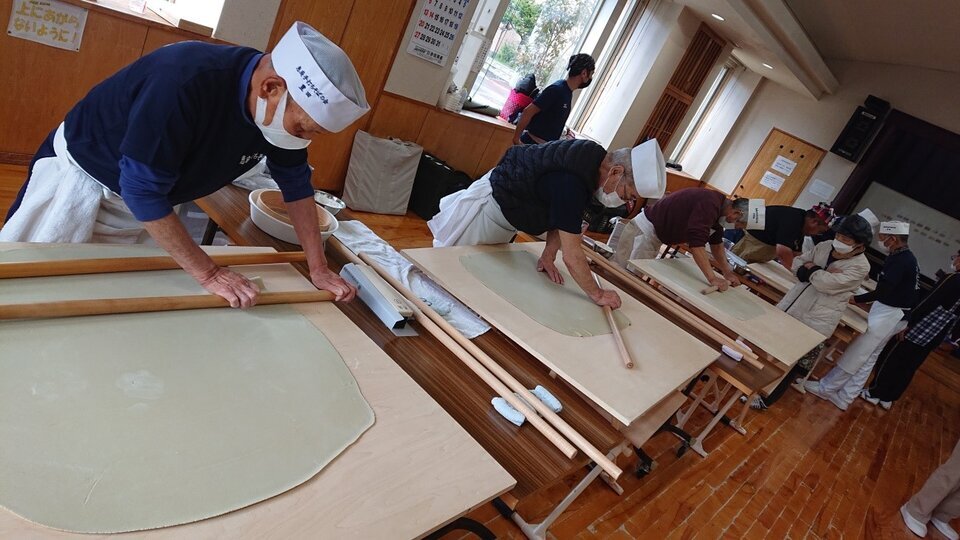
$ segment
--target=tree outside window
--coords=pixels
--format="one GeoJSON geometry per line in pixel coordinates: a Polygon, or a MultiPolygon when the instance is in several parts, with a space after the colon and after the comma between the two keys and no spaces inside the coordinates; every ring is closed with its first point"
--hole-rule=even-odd
{"type": "Polygon", "coordinates": [[[599,0],[510,0],[494,39],[483,69],[477,78],[471,93],[474,101],[499,108],[504,104],[513,85],[521,78],[530,73],[535,75],[538,86],[542,88],[559,78],[565,77],[564,71],[569,56],[578,52],[577,48],[599,0]]]}

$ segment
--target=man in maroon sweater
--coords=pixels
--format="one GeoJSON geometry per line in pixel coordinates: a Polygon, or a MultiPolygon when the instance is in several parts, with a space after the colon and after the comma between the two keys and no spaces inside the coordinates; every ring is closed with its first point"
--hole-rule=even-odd
{"type": "Polygon", "coordinates": [[[623,265],[630,259],[641,259],[656,258],[662,245],[687,244],[689,250],[708,283],[723,291],[731,285],[738,286],[740,282],[727,263],[722,234],[725,227],[753,229],[763,229],[765,224],[765,207],[762,199],[743,199],[729,200],[723,193],[705,188],[686,188],[668,195],[642,212],[629,223],[615,246],[615,261],[623,265]],[[711,266],[705,247],[709,243],[714,258],[723,272],[723,278],[717,277],[711,266]]]}

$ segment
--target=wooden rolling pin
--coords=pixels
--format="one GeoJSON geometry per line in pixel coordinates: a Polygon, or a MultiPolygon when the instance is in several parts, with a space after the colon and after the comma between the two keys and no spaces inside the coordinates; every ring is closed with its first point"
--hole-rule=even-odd
{"type": "MultiPolygon", "coordinates": [[[[160,270],[179,269],[179,265],[171,256],[157,256],[153,257],[104,258],[25,262],[10,262],[0,263],[0,278],[14,278],[39,277],[160,270]]],[[[215,255],[210,256],[218,266],[231,266],[302,262],[306,261],[306,255],[302,252],[281,252],[215,255]]]]}
{"type": "Polygon", "coordinates": [[[355,264],[364,264],[369,266],[411,303],[417,322],[447,348],[485,383],[512,406],[525,416],[527,420],[566,456],[571,459],[577,455],[577,449],[544,420],[548,413],[562,422],[557,415],[491,359],[479,357],[467,350],[467,343],[472,348],[476,348],[468,339],[457,331],[421,300],[381,267],[364,254],[358,256],[345,246],[335,237],[330,237],[327,245],[355,264]],[[543,418],[527,406],[527,402],[543,414],[543,418]],[[496,365],[496,370],[491,370],[485,359],[496,365]],[[518,393],[525,401],[518,399],[514,392],[518,393]]]}
{"type": "MultiPolygon", "coordinates": [[[[48,318],[148,312],[230,307],[229,302],[220,296],[209,294],[178,296],[80,300],[74,300],[27,304],[12,304],[0,305],[0,320],[48,318]]],[[[334,295],[330,291],[308,291],[260,293],[256,305],[321,302],[334,300],[334,295]]]]}
{"type": "MultiPolygon", "coordinates": [[[[634,367],[634,363],[626,347],[620,330],[614,317],[612,309],[608,306],[601,306],[608,323],[622,361],[626,368],[631,369],[634,367]]],[[[593,273],[594,280],[598,287],[600,287],[599,277],[593,273]]]]}

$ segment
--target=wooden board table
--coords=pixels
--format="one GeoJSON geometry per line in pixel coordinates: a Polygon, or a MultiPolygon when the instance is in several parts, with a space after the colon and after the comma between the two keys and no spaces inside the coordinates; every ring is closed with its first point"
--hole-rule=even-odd
{"type": "Polygon", "coordinates": [[[765,353],[787,368],[792,367],[798,359],[827,338],[741,287],[733,287],[724,292],[715,292],[709,295],[700,294],[699,287],[707,287],[707,282],[698,283],[696,291],[687,286],[684,277],[693,275],[702,281],[702,274],[691,257],[653,260],[630,260],[627,265],[630,271],[648,276],[713,321],[718,326],[726,329],[748,341],[754,348],[765,353]],[[741,317],[730,314],[740,305],[749,307],[752,311],[741,317]]]}
{"type": "MultiPolygon", "coordinates": [[[[301,304],[295,308],[321,331],[339,351],[377,417],[375,423],[361,438],[311,480],[281,495],[225,515],[190,524],[110,537],[163,538],[252,538],[277,537],[352,538],[415,537],[425,535],[510,489],[516,482],[467,432],[331,303],[301,304]]],[[[247,276],[261,276],[268,290],[314,290],[311,284],[287,264],[236,267],[247,276]]],[[[57,538],[82,537],[34,525],[6,511],[0,511],[0,538],[48,537],[57,538]]],[[[214,252],[265,251],[252,248],[207,248],[214,252]]],[[[145,296],[150,293],[150,280],[145,274],[142,280],[145,296]]],[[[87,277],[114,280],[116,274],[87,277]]],[[[0,250],[12,248],[14,244],[0,244],[0,250]]],[[[32,278],[55,281],[63,278],[32,278]]],[[[58,249],[48,244],[45,249],[58,249]]]]}
{"type": "MultiPolygon", "coordinates": [[[[624,426],[629,426],[701,371],[717,357],[717,353],[632,297],[621,295],[623,302],[619,312],[629,318],[632,324],[621,331],[636,366],[632,369],[625,368],[620,361],[614,341],[609,334],[584,337],[565,335],[543,326],[507,300],[489,289],[460,263],[460,257],[465,255],[525,250],[538,257],[544,244],[539,242],[490,246],[410,249],[403,252],[437,282],[489,322],[522,346],[558,375],[590,399],[624,426]]],[[[535,269],[532,264],[529,272],[534,273],[535,269]]]]}
{"type": "Polygon", "coordinates": [[[628,261],[628,268],[632,273],[646,275],[656,281],[659,287],[668,291],[673,298],[707,324],[748,341],[755,352],[767,357],[773,364],[757,371],[741,363],[719,362],[713,366],[709,379],[694,397],[694,402],[687,411],[678,415],[678,425],[683,426],[696,406],[703,405],[715,415],[712,421],[698,434],[693,449],[703,456],[707,454],[702,442],[742,395],[747,398],[737,417],[728,424],[742,434],[747,434],[742,422],[748,409],[750,399],[765,388],[768,392],[799,359],[827,338],[741,287],[705,295],[700,292],[707,285],[692,258],[651,259],[628,261]],[[716,396],[712,403],[704,400],[710,393],[716,396]],[[726,382],[725,386],[718,386],[721,380],[726,382]]]}
{"type": "MultiPolygon", "coordinates": [[[[498,415],[491,407],[492,391],[437,340],[413,324],[420,336],[400,338],[390,332],[362,302],[356,301],[348,304],[338,303],[337,307],[360,328],[491,454],[518,482],[510,494],[514,500],[523,500],[580,472],[591,462],[581,454],[569,460],[528,423],[518,428],[498,415]]],[[[570,388],[550,378],[548,371],[526,351],[494,329],[472,340],[512,375],[529,388],[541,383],[564,404],[562,418],[604,453],[619,453],[625,438],[599,413],[570,388]]],[[[273,247],[281,251],[300,250],[297,246],[273,238],[256,227],[249,218],[248,192],[235,186],[229,186],[196,202],[234,243],[241,245],[273,247]]],[[[328,253],[331,269],[338,270],[345,261],[328,253]]],[[[338,220],[353,219],[348,209],[337,214],[338,220]]],[[[307,273],[305,265],[297,264],[298,270],[307,273]]]]}

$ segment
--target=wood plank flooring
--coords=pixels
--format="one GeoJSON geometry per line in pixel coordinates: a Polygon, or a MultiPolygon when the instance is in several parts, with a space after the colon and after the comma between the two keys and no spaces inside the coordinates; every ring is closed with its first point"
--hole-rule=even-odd
{"type": "MultiPolygon", "coordinates": [[[[547,536],[560,539],[627,538],[654,539],[781,538],[802,539],[915,539],[903,525],[897,509],[949,455],[960,434],[960,359],[939,352],[929,357],[904,397],[888,412],[859,400],[845,413],[809,394],[803,395],[791,390],[769,411],[748,414],[745,425],[749,433],[744,437],[721,425],[704,443],[711,455],[704,459],[691,452],[678,459],[674,454],[678,442],[670,435],[658,435],[644,448],[657,462],[657,467],[642,480],[626,474],[621,481],[625,493],[618,497],[602,482],[595,482],[557,521],[547,536]]],[[[357,215],[361,220],[399,249],[430,246],[430,237],[424,221],[414,216],[357,215]]],[[[578,475],[559,486],[521,502],[519,510],[528,522],[540,521],[579,479],[578,475]]],[[[489,526],[500,538],[523,538],[513,523],[499,516],[491,505],[484,505],[469,516],[489,526]]],[[[11,195],[7,186],[19,187],[25,168],[0,165],[0,220],[11,195]]],[[[695,432],[709,420],[703,409],[690,422],[695,432]]],[[[620,457],[620,464],[632,471],[635,457],[620,457]]],[[[932,528],[927,538],[944,538],[932,528]]]]}

